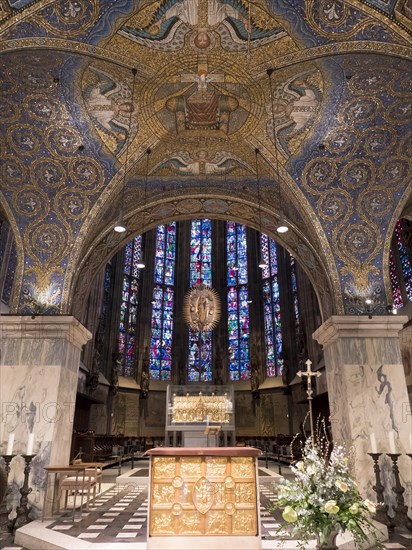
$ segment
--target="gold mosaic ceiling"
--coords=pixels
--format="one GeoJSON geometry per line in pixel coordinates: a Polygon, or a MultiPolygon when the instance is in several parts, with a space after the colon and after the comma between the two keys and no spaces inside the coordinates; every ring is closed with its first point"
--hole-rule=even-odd
{"type": "Polygon", "coordinates": [[[22,291],[14,296],[15,308],[20,309],[38,293],[53,289],[57,309],[68,312],[80,308],[93,275],[131,235],[169,219],[181,219],[200,215],[241,221],[274,235],[280,207],[285,211],[291,230],[281,243],[292,251],[314,280],[324,313],[343,312],[357,291],[380,294],[382,308],[388,298],[388,279],[382,267],[388,252],[388,233],[410,197],[410,126],[411,76],[410,22],[407,10],[399,1],[387,14],[359,2],[317,1],[286,3],[204,0],[110,3],[79,0],[75,2],[22,2],[17,13],[10,2],[5,4],[0,47],[6,62],[2,85],[14,93],[2,99],[14,115],[5,120],[2,169],[5,192],[1,203],[13,226],[20,249],[19,275],[22,291]],[[123,200],[129,230],[122,241],[113,237],[111,225],[123,200]],[[28,174],[32,177],[23,195],[17,184],[28,174]],[[123,193],[125,164],[127,186],[123,193]]]}

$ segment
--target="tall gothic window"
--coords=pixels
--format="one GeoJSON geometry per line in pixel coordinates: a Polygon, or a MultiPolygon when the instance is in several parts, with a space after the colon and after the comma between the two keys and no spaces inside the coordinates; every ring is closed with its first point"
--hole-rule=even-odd
{"type": "Polygon", "coordinates": [[[300,319],[299,306],[298,293],[296,271],[296,265],[295,258],[290,254],[290,269],[291,285],[293,306],[295,323],[296,333],[300,330],[300,319]]]}
{"type": "Polygon", "coordinates": [[[390,279],[392,288],[393,298],[393,305],[396,310],[404,306],[403,302],[396,266],[395,255],[393,249],[391,249],[390,252],[389,266],[390,274],[390,279]]]}
{"type": "Polygon", "coordinates": [[[176,249],[176,221],[165,225],[158,226],[156,236],[156,242],[152,312],[152,324],[150,348],[150,378],[158,380],[171,380],[172,352],[173,318],[175,265],[176,249]]]}
{"type": "Polygon", "coordinates": [[[111,286],[112,280],[112,266],[111,262],[108,262],[105,267],[104,282],[104,287],[102,309],[102,319],[103,327],[107,327],[108,323],[110,302],[109,304],[111,286]]]}
{"type": "MultiPolygon", "coordinates": [[[[212,286],[212,249],[211,226],[211,220],[205,219],[203,220],[192,220],[191,227],[190,252],[190,286],[194,287],[202,282],[208,286],[212,286]]],[[[191,328],[189,328],[188,365],[188,382],[208,381],[212,380],[212,331],[197,333],[191,328]]]]}
{"type": "Polygon", "coordinates": [[[264,318],[265,344],[266,356],[266,371],[268,377],[276,376],[281,374],[283,369],[283,358],[281,357],[282,347],[281,319],[279,289],[277,253],[276,248],[276,242],[264,234],[260,234],[260,242],[263,256],[266,266],[262,271],[262,284],[263,296],[264,318]]]}
{"type": "MultiPolygon", "coordinates": [[[[248,264],[251,259],[251,252],[247,246],[247,229],[245,225],[229,222],[220,222],[225,229],[223,248],[215,250],[224,261],[216,265],[212,256],[212,221],[207,219],[199,219],[190,221],[190,237],[184,245],[190,248],[189,263],[187,253],[179,255],[180,266],[176,264],[178,222],[161,225],[147,237],[153,254],[150,259],[155,270],[140,271],[138,266],[142,258],[142,240],[139,235],[126,245],[124,253],[118,346],[122,367],[121,372],[122,376],[135,377],[138,361],[142,351],[139,346],[145,345],[148,336],[150,378],[158,380],[172,380],[172,354],[175,364],[187,363],[187,379],[189,383],[213,381],[212,357],[213,345],[212,331],[199,333],[190,329],[184,334],[185,345],[175,346],[173,338],[175,303],[182,303],[187,282],[192,288],[202,283],[212,287],[212,270],[218,274],[220,280],[226,277],[227,311],[228,325],[221,324],[215,329],[228,344],[224,353],[228,363],[228,381],[250,380],[250,292],[248,276],[257,268],[255,263],[248,264]],[[141,288],[143,275],[150,278],[144,282],[148,291],[143,297],[141,288]],[[183,270],[189,266],[189,272],[183,270]]],[[[265,234],[257,234],[267,268],[262,270],[259,283],[262,298],[263,314],[262,338],[265,343],[265,365],[266,375],[271,377],[281,375],[283,370],[281,318],[279,293],[278,263],[279,251],[283,249],[265,234]]],[[[291,311],[295,320],[296,338],[302,331],[298,295],[297,264],[292,256],[285,267],[290,277],[291,292],[284,300],[290,300],[291,311]]],[[[108,264],[106,271],[103,313],[107,312],[109,289],[117,286],[117,278],[108,264]]],[[[399,275],[399,256],[395,256],[399,275]]]]}
{"type": "Polygon", "coordinates": [[[412,301],[412,259],[408,253],[407,240],[408,236],[411,240],[412,245],[412,240],[409,233],[408,235],[406,229],[408,225],[410,232],[412,228],[406,220],[399,220],[395,227],[395,239],[397,244],[402,274],[404,281],[407,301],[412,301]]]}
{"type": "Polygon", "coordinates": [[[118,343],[118,349],[122,366],[122,375],[129,377],[135,376],[136,340],[136,325],[138,304],[139,270],[137,266],[141,260],[142,254],[142,240],[140,235],[127,243],[125,250],[124,270],[123,277],[122,296],[120,310],[120,321],[118,343]]]}
{"type": "Polygon", "coordinates": [[[227,295],[228,305],[228,341],[229,363],[229,377],[231,381],[250,379],[250,349],[248,288],[247,255],[246,226],[227,221],[227,238],[226,242],[227,252],[227,279],[228,291],[227,295]]]}
{"type": "Polygon", "coordinates": [[[0,298],[5,304],[10,305],[13,284],[17,267],[17,252],[15,243],[10,226],[5,220],[0,220],[0,298]]]}

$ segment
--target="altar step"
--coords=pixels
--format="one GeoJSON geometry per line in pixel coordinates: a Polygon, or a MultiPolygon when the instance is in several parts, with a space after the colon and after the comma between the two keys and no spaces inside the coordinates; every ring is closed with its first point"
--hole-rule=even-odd
{"type": "MultiPolygon", "coordinates": [[[[73,523],[70,512],[50,522],[33,521],[16,532],[15,545],[28,550],[146,550],[148,486],[143,484],[125,486],[122,490],[116,484],[98,496],[95,502],[90,504],[90,510],[79,515],[73,523]]],[[[280,511],[273,512],[267,511],[275,497],[269,485],[260,485],[261,519],[261,550],[294,550],[299,548],[299,541],[292,537],[280,536],[277,530],[281,520],[280,511]]],[[[345,536],[338,539],[339,550],[355,550],[354,543],[345,536]]],[[[387,543],[387,548],[410,548],[410,540],[404,538],[405,544],[395,542],[387,543]]],[[[316,547],[314,540],[304,547],[308,550],[316,547]]],[[[369,548],[374,548],[372,540],[369,548]]],[[[230,547],[224,550],[235,550],[230,547]]]]}

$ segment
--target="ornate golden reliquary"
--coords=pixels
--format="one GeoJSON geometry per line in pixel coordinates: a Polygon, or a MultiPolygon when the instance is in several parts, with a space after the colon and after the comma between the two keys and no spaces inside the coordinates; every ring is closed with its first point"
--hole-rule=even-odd
{"type": "Polygon", "coordinates": [[[153,456],[151,462],[151,488],[149,536],[184,536],[225,535],[235,536],[256,535],[258,530],[257,519],[257,506],[255,458],[250,456],[153,456]]]}
{"type": "Polygon", "coordinates": [[[205,422],[208,420],[213,423],[229,423],[232,410],[232,404],[226,395],[222,396],[210,395],[189,395],[185,396],[174,396],[172,410],[172,423],[190,423],[205,422]]]}

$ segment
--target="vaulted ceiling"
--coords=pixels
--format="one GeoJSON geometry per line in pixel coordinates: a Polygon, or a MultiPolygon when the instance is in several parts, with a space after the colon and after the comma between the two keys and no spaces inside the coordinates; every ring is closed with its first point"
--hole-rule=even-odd
{"type": "Polygon", "coordinates": [[[81,0],[41,1],[2,1],[0,20],[1,136],[1,206],[14,231],[19,261],[12,311],[26,313],[43,305],[43,312],[73,313],[80,317],[94,274],[133,235],[168,220],[199,216],[235,220],[263,230],[290,249],[314,282],[324,318],[333,313],[355,313],[359,299],[373,295],[375,313],[383,313],[391,299],[387,268],[391,235],[396,221],[411,202],[412,86],[411,10],[408,1],[369,2],[330,0],[303,1],[165,0],[149,2],[81,0]],[[123,204],[128,231],[123,236],[113,233],[113,224],[123,204]],[[280,211],[284,211],[291,230],[283,236],[275,234],[280,211]]]}

